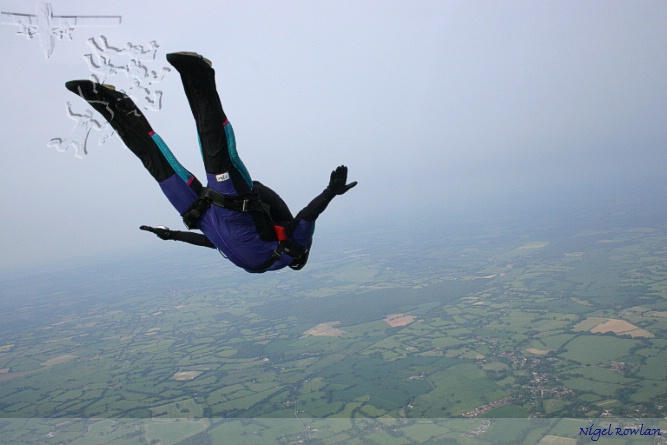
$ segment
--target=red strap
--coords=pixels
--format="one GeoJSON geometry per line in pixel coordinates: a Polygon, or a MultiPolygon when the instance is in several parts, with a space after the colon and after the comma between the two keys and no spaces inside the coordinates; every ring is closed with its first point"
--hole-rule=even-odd
{"type": "Polygon", "coordinates": [[[274,224],[274,228],[277,238],[278,242],[283,241],[287,239],[285,228],[281,226],[275,225],[274,224]]]}

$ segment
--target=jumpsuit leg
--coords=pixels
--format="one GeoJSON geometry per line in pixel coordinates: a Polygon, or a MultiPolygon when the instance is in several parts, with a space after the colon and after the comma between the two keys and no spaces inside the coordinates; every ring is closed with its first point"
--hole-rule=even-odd
{"type": "Polygon", "coordinates": [[[167,55],[168,62],[180,73],[185,93],[195,120],[206,173],[209,187],[224,194],[233,196],[246,195],[252,192],[252,181],[246,168],[237,153],[233,129],[224,112],[216,87],[214,70],[202,57],[192,54],[172,53],[167,55]]]}
{"type": "Polygon", "coordinates": [[[88,80],[66,82],[66,88],[84,99],[105,118],[130,150],[141,160],[144,166],[157,182],[168,199],[181,215],[186,212],[199,195],[202,189],[201,183],[179,163],[159,135],[154,132],[147,120],[128,96],[124,94],[88,80]]]}

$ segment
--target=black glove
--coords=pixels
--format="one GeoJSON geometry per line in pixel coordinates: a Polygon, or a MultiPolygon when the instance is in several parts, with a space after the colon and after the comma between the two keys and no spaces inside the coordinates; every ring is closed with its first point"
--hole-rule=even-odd
{"type": "Polygon", "coordinates": [[[346,166],[342,165],[336,168],[336,170],[332,171],[329,184],[327,190],[335,195],[341,195],[345,193],[352,188],[357,185],[356,181],[346,185],[347,180],[347,176],[348,170],[346,166]]]}
{"type": "Polygon", "coordinates": [[[143,230],[148,231],[154,233],[160,238],[164,240],[172,239],[171,234],[171,232],[169,228],[164,226],[154,227],[152,227],[144,225],[140,226],[140,230],[143,230]]]}

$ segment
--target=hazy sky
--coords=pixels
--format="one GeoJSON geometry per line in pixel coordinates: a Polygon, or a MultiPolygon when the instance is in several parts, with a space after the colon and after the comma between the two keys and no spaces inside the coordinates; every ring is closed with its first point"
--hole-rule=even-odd
{"type": "MultiPolygon", "coordinates": [[[[442,209],[516,195],[529,190],[660,179],[667,164],[667,3],[663,1],[282,1],[188,1],[165,9],[163,1],[52,1],[53,15],[121,15],[120,26],[76,28],[67,39],[56,41],[54,52],[47,60],[36,37],[31,40],[17,34],[18,26],[0,25],[2,110],[0,135],[3,182],[1,194],[2,266],[45,260],[63,261],[67,258],[162,242],[137,228],[144,224],[183,228],[180,219],[137,159],[114,137],[99,145],[101,131],[91,131],[84,158],[46,146],[50,139],[70,136],[76,122],[67,115],[67,101],[81,114],[87,105],[63,87],[67,80],[90,77],[91,71],[83,56],[94,52],[87,40],[104,36],[112,47],[158,43],[157,59],[145,65],[160,73],[168,51],[198,51],[213,61],[222,101],[235,129],[239,152],[252,176],[280,192],[295,213],[326,186],[330,170],[344,162],[360,186],[334,202],[321,218],[320,228],[356,222],[387,224],[421,208],[442,209]]],[[[183,164],[201,178],[203,173],[193,121],[177,73],[173,70],[150,89],[163,92],[161,108],[145,114],[183,164]]],[[[1,12],[35,13],[35,2],[2,0],[1,12]]],[[[131,86],[125,74],[115,74],[106,79],[123,87],[131,86]]]]}

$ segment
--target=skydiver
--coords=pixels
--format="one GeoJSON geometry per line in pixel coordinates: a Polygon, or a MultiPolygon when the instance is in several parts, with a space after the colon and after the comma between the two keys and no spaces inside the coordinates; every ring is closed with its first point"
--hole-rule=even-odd
{"type": "Polygon", "coordinates": [[[171,230],[165,227],[140,226],[140,229],[154,233],[161,239],[181,241],[218,250],[233,263],[251,273],[259,273],[289,267],[297,271],[306,264],[312,243],[316,220],[335,196],[344,194],[358,183],[347,183],[347,167],[341,165],[332,172],[327,187],[294,217],[281,197],[268,187],[257,181],[253,181],[237,153],[233,129],[223,109],[215,84],[215,72],[210,61],[195,53],[184,52],[167,54],[167,60],[180,73],[185,93],[195,120],[207,179],[206,187],[178,162],[170,150],[130,98],[110,85],[104,85],[87,80],[67,81],[66,88],[84,99],[107,120],[130,150],[137,156],[156,181],[167,198],[182,217],[187,229],[199,229],[202,233],[171,230]]]}

